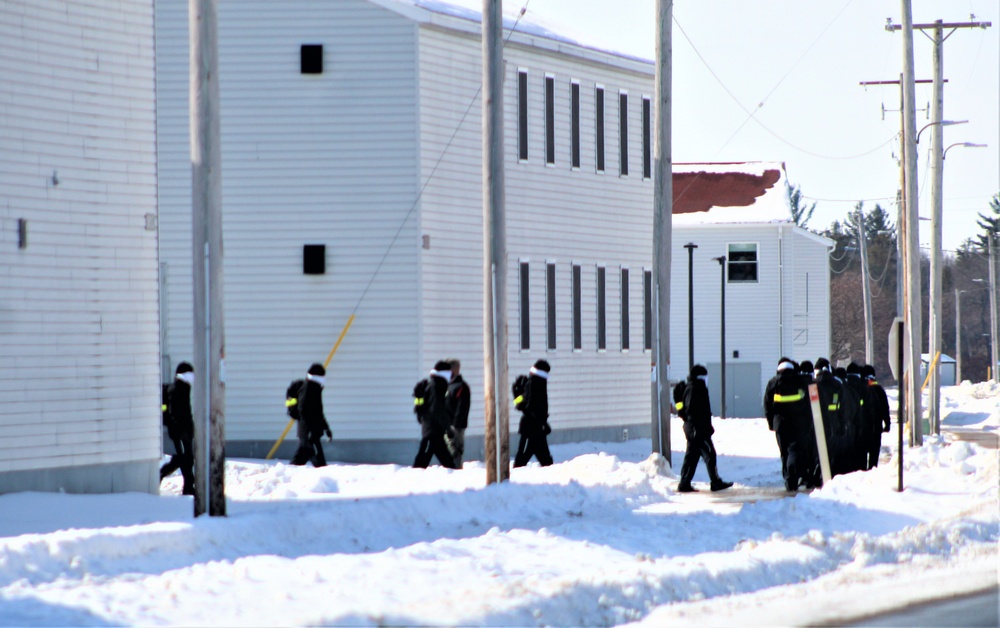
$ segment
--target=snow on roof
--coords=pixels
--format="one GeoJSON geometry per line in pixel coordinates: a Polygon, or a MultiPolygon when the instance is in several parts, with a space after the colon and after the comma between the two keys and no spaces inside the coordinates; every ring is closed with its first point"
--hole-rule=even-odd
{"type": "MultiPolygon", "coordinates": [[[[621,41],[592,33],[588,34],[570,25],[573,21],[575,14],[552,7],[541,7],[537,9],[529,5],[524,15],[518,18],[523,5],[519,3],[503,2],[503,28],[510,31],[516,23],[516,34],[539,37],[559,42],[568,43],[586,49],[646,63],[652,63],[652,56],[646,53],[652,49],[652,42],[647,42],[648,46],[637,46],[635,41],[621,41]]],[[[457,18],[476,24],[481,24],[482,0],[369,0],[385,8],[422,22],[434,22],[433,15],[457,18]]]]}
{"type": "Polygon", "coordinates": [[[787,196],[785,167],[782,162],[742,162],[736,163],[673,164],[673,225],[683,225],[737,223],[791,223],[791,215],[787,196]]]}

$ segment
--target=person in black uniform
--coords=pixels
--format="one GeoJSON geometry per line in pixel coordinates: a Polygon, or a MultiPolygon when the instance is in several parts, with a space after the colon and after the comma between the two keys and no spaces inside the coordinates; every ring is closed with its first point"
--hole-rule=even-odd
{"type": "Polygon", "coordinates": [[[846,378],[845,382],[854,392],[858,399],[858,406],[853,427],[854,437],[851,460],[852,470],[868,470],[868,453],[870,438],[870,434],[876,431],[881,434],[880,426],[876,425],[871,398],[867,382],[861,375],[861,368],[856,362],[851,362],[846,369],[846,378]]]}
{"type": "Polygon", "coordinates": [[[160,481],[179,468],[183,478],[183,495],[194,495],[195,490],[193,466],[194,461],[193,448],[194,427],[190,397],[192,385],[194,381],[194,369],[189,362],[181,362],[176,368],[174,381],[167,386],[164,403],[163,418],[168,430],[168,435],[175,447],[175,453],[160,469],[160,481]]]}
{"type": "Polygon", "coordinates": [[[463,463],[464,445],[464,437],[468,424],[468,417],[471,403],[469,387],[460,374],[461,365],[460,360],[454,358],[447,360],[451,366],[451,378],[446,395],[446,401],[452,420],[454,435],[447,439],[457,469],[461,468],[463,463]]]}
{"type": "Polygon", "coordinates": [[[421,426],[421,442],[413,464],[414,468],[426,468],[435,455],[442,466],[453,469],[457,467],[445,440],[446,435],[453,435],[452,415],[449,411],[446,397],[452,374],[449,362],[442,360],[436,363],[428,379],[424,380],[423,412],[418,416],[421,426]]]}
{"type": "Polygon", "coordinates": [[[697,492],[691,483],[700,457],[704,462],[710,478],[712,491],[719,491],[731,487],[733,483],[723,481],[717,471],[717,456],[711,437],[714,432],[708,389],[705,380],[707,370],[703,365],[697,364],[692,367],[683,394],[684,430],[687,441],[687,446],[681,469],[681,475],[677,492],[697,492]]]}
{"type": "Polygon", "coordinates": [[[810,434],[808,419],[811,412],[808,405],[808,399],[802,379],[795,364],[789,360],[779,363],[776,376],[769,382],[765,395],[765,413],[771,429],[775,431],[782,455],[782,470],[786,490],[793,492],[797,490],[800,484],[811,485],[814,479],[814,471],[808,467],[807,438],[810,434]]]}
{"type": "MultiPolygon", "coordinates": [[[[812,414],[812,408],[808,405],[807,410],[806,423],[802,439],[803,446],[801,450],[803,459],[800,465],[804,472],[805,484],[806,488],[813,488],[822,486],[822,475],[815,429],[815,424],[812,414]]],[[[799,365],[799,371],[804,389],[808,397],[808,386],[815,383],[813,362],[809,360],[803,360],[799,365]]]]}
{"type": "Polygon", "coordinates": [[[547,441],[547,434],[552,433],[548,421],[547,381],[550,373],[550,364],[544,360],[537,360],[530,370],[528,380],[524,393],[522,416],[519,427],[520,440],[514,463],[514,467],[524,467],[534,455],[542,466],[552,465],[553,461],[547,441]]]}
{"type": "Polygon", "coordinates": [[[833,475],[851,472],[851,460],[854,437],[853,428],[858,407],[858,399],[854,392],[832,373],[829,361],[825,358],[819,358],[816,362],[815,377],[819,393],[831,470],[833,475]]]}
{"type": "Polygon", "coordinates": [[[782,371],[794,367],[794,363],[788,358],[783,356],[779,360],[775,375],[768,382],[765,388],[763,403],[764,407],[765,417],[770,431],[775,432],[775,436],[781,462],[781,470],[782,478],[787,480],[787,439],[782,439],[783,433],[776,430],[774,422],[774,406],[773,402],[774,390],[778,383],[782,371]]]}
{"type": "Polygon", "coordinates": [[[871,469],[877,466],[881,447],[881,434],[890,431],[890,408],[885,390],[875,379],[876,373],[873,365],[866,365],[860,368],[862,376],[866,379],[872,406],[873,422],[867,445],[868,459],[867,469],[871,469]]]}
{"type": "Polygon", "coordinates": [[[332,433],[324,414],[322,394],[325,383],[325,369],[322,364],[314,363],[309,367],[304,384],[299,388],[298,405],[300,416],[298,423],[299,446],[289,464],[296,465],[304,465],[310,460],[316,468],[327,465],[321,439],[324,433],[332,443],[332,433]]]}

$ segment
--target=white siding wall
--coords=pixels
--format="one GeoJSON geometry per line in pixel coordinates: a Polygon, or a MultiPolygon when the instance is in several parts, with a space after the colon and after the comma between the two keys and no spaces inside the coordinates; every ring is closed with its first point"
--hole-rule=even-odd
{"type": "MultiPolygon", "coordinates": [[[[409,392],[415,372],[418,322],[415,312],[418,284],[416,97],[416,26],[411,21],[361,0],[246,1],[221,3],[219,20],[226,313],[227,439],[275,439],[285,424],[283,394],[290,379],[302,377],[311,362],[323,362],[352,311],[358,316],[329,367],[325,399],[326,412],[338,439],[412,436],[409,392]],[[300,75],[300,45],[324,44],[324,73],[319,75],[300,75]],[[326,244],[326,275],[302,274],[302,245],[326,244]],[[407,434],[399,434],[399,420],[406,419],[407,434]]],[[[161,257],[168,264],[169,305],[168,350],[173,365],[191,355],[190,223],[190,166],[188,150],[186,2],[161,2],[157,4],[161,234],[161,257]]]]}
{"type": "Polygon", "coordinates": [[[146,230],[146,214],[156,215],[156,196],[153,13],[151,0],[6,0],[0,4],[0,382],[0,473],[86,465],[113,465],[160,459],[156,233],[146,230]],[[18,249],[18,219],[27,220],[27,248],[18,249]]]}
{"type": "Polygon", "coordinates": [[[797,229],[786,239],[794,248],[794,282],[793,351],[789,356],[798,361],[806,359],[814,362],[819,357],[829,357],[830,343],[830,290],[828,249],[824,244],[797,229]]]}
{"type": "MultiPolygon", "coordinates": [[[[641,95],[652,93],[652,76],[511,43],[507,45],[504,100],[510,362],[510,376],[526,371],[537,358],[551,362],[550,400],[555,428],[582,428],[645,423],[650,420],[649,354],[643,351],[642,320],[643,305],[642,270],[651,264],[652,180],[642,180],[641,95]],[[517,70],[529,71],[529,160],[524,164],[517,159],[517,70]],[[518,261],[530,261],[531,351],[520,352],[518,261]],[[581,95],[581,168],[570,168],[570,80],[579,80],[581,95]],[[629,91],[629,177],[618,177],[618,90],[629,91]],[[555,76],[555,166],[545,165],[544,79],[547,74],[555,76]],[[571,264],[582,265],[583,351],[572,350],[571,264]],[[607,351],[596,351],[596,268],[601,263],[607,268],[607,351]],[[595,173],[595,83],[606,89],[605,137],[607,174],[595,173]],[[557,350],[546,350],[546,304],[545,263],[556,263],[557,350]],[[622,353],[620,337],[620,266],[630,267],[630,351],[622,353]]],[[[463,371],[475,391],[469,431],[479,433],[482,425],[482,274],[481,101],[477,98],[461,128],[457,123],[476,95],[480,79],[480,50],[478,38],[425,27],[420,30],[422,178],[429,177],[456,128],[458,132],[424,193],[422,230],[431,237],[431,249],[421,251],[425,340],[422,365],[448,354],[463,358],[463,371]]]]}

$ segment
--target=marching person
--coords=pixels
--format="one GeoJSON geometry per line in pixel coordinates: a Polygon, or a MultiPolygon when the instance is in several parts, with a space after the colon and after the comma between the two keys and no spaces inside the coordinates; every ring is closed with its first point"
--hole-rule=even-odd
{"type": "Polygon", "coordinates": [[[871,397],[867,380],[861,376],[861,368],[856,362],[851,362],[846,368],[846,383],[854,392],[858,399],[858,405],[853,424],[854,439],[852,451],[851,466],[854,471],[868,469],[868,452],[871,433],[877,432],[881,438],[881,425],[876,424],[871,397]]]}
{"type": "Polygon", "coordinates": [[[308,369],[305,381],[299,390],[297,406],[299,410],[298,430],[299,446],[289,464],[302,466],[311,461],[314,467],[322,467],[327,465],[321,439],[324,433],[332,443],[332,433],[324,414],[322,394],[325,383],[325,369],[322,364],[314,363],[308,369]]]}
{"type": "Polygon", "coordinates": [[[452,366],[448,361],[442,360],[436,363],[428,378],[418,383],[418,388],[422,386],[422,396],[417,399],[421,409],[417,416],[421,426],[421,439],[418,451],[413,464],[413,468],[426,468],[435,455],[442,466],[453,469],[457,467],[445,440],[446,435],[451,436],[455,434],[452,424],[452,415],[449,411],[446,397],[452,374],[452,366]]]}
{"type": "Polygon", "coordinates": [[[711,482],[711,491],[719,491],[731,487],[733,483],[723,481],[717,472],[717,455],[710,436],[715,432],[711,422],[712,417],[708,390],[705,380],[708,371],[703,365],[695,364],[691,370],[684,391],[683,405],[684,417],[684,431],[687,441],[687,446],[681,469],[681,476],[677,491],[682,492],[697,492],[691,483],[700,457],[705,463],[711,482]]]}
{"type": "Polygon", "coordinates": [[[167,428],[169,437],[175,446],[175,453],[160,469],[160,481],[179,468],[183,478],[183,495],[194,495],[195,491],[193,465],[194,461],[193,448],[194,427],[190,397],[192,387],[194,380],[194,369],[189,362],[182,362],[176,367],[175,380],[167,385],[163,407],[163,421],[167,428]]]}
{"type": "Polygon", "coordinates": [[[537,360],[530,370],[528,380],[524,393],[523,405],[516,400],[514,406],[522,405],[522,417],[519,426],[520,440],[513,467],[524,467],[534,455],[542,466],[552,465],[553,461],[547,441],[547,435],[552,432],[548,422],[547,382],[550,372],[550,364],[544,360],[537,360]]]}
{"type": "Polygon", "coordinates": [[[469,387],[461,375],[461,361],[455,357],[448,360],[451,367],[451,379],[446,395],[446,404],[452,419],[452,427],[455,434],[447,439],[456,468],[462,468],[464,451],[465,434],[468,424],[468,417],[471,403],[469,387]]]}
{"type": "Polygon", "coordinates": [[[808,443],[807,438],[810,434],[808,419],[810,412],[807,395],[797,367],[792,361],[786,359],[778,364],[776,376],[769,382],[765,395],[765,415],[771,429],[775,432],[782,458],[782,470],[786,491],[795,492],[801,483],[811,487],[814,477],[813,470],[808,468],[808,443]]]}
{"type": "Polygon", "coordinates": [[[836,475],[850,472],[853,443],[853,433],[852,428],[857,410],[857,399],[853,392],[832,373],[829,360],[822,357],[815,362],[815,377],[819,393],[829,459],[832,474],[836,475]]]}
{"type": "Polygon", "coordinates": [[[876,373],[873,365],[866,365],[861,368],[861,375],[866,379],[872,404],[873,421],[867,445],[867,451],[868,455],[867,468],[869,470],[877,466],[881,447],[881,434],[890,431],[890,409],[888,400],[885,390],[876,380],[876,373]]]}

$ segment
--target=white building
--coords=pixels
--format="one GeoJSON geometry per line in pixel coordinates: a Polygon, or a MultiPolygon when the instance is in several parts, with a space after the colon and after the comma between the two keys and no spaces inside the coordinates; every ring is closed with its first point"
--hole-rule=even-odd
{"type": "Polygon", "coordinates": [[[157,491],[160,454],[160,387],[156,212],[154,37],[152,0],[4,0],[0,5],[0,269],[0,493],[25,490],[81,492],[157,491]]]}
{"type": "MultiPolygon", "coordinates": [[[[230,455],[265,455],[285,425],[283,390],[313,362],[323,362],[351,314],[357,318],[329,366],[324,404],[336,438],[328,453],[333,459],[408,462],[415,452],[419,432],[411,411],[410,390],[438,358],[458,356],[476,398],[470,418],[470,453],[475,456],[482,431],[482,239],[480,52],[478,15],[443,3],[418,0],[250,0],[219,5],[225,264],[227,450],[230,455]]],[[[511,376],[545,357],[553,366],[549,389],[554,441],[648,436],[650,423],[649,282],[652,242],[651,120],[652,63],[582,46],[522,23],[506,44],[505,132],[510,354],[511,376]]],[[[187,144],[187,17],[184,3],[156,4],[161,271],[165,285],[163,326],[169,365],[191,357],[190,167],[187,144]]],[[[792,277],[797,251],[822,243],[790,225],[686,226],[677,221],[675,244],[699,238],[699,258],[732,242],[758,244],[760,281],[732,288],[733,311],[749,311],[739,300],[765,310],[745,333],[731,322],[727,345],[741,351],[737,365],[758,363],[760,383],[785,342],[789,353],[799,340],[792,277]]],[[[673,364],[686,363],[686,251],[674,244],[673,364]]],[[[710,268],[700,270],[698,359],[711,362],[718,278],[710,268]]],[[[816,282],[807,351],[823,354],[830,332],[819,308],[829,288],[825,273],[816,282]]]]}

